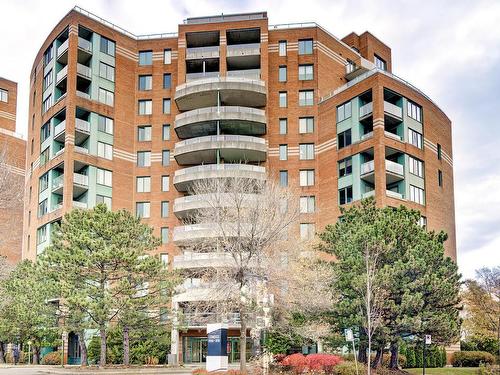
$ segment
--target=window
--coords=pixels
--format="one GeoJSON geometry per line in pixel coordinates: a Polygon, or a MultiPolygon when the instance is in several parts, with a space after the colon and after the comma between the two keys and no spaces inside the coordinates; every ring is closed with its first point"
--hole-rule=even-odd
{"type": "Polygon", "coordinates": [[[386,61],[381,58],[375,54],[374,57],[375,64],[377,68],[385,71],[386,69],[387,71],[387,66],[386,61]]]}
{"type": "Polygon", "coordinates": [[[53,56],[53,45],[50,45],[45,52],[43,57],[44,65],[45,66],[52,60],[53,56]]]}
{"type": "Polygon", "coordinates": [[[100,52],[107,54],[111,56],[115,56],[115,42],[112,41],[102,36],[100,38],[100,52]]]}
{"type": "Polygon", "coordinates": [[[110,134],[113,134],[113,127],[114,123],[113,119],[100,115],[98,115],[98,129],[101,133],[102,132],[110,134]]]}
{"type": "Polygon", "coordinates": [[[285,66],[280,66],[279,69],[279,73],[278,78],[279,82],[286,82],[287,80],[287,67],[285,66]]]}
{"type": "Polygon", "coordinates": [[[50,122],[48,122],[42,126],[41,129],[41,133],[40,140],[42,144],[46,139],[50,137],[51,127],[51,126],[50,122]]]}
{"type": "Polygon", "coordinates": [[[171,74],[169,73],[167,73],[163,75],[163,88],[166,89],[170,89],[171,87],[171,74]]]}
{"type": "Polygon", "coordinates": [[[314,158],[314,145],[313,143],[309,143],[307,144],[299,144],[299,160],[313,160],[314,158]]]}
{"type": "Polygon", "coordinates": [[[139,126],[138,129],[138,141],[151,141],[151,126],[147,125],[145,126],[139,126]]]}
{"type": "Polygon", "coordinates": [[[299,182],[300,186],[313,186],[315,177],[314,176],[314,170],[300,170],[299,173],[299,182]]]}
{"type": "Polygon", "coordinates": [[[109,209],[111,209],[112,205],[112,198],[110,197],[105,196],[101,195],[96,195],[96,204],[104,203],[108,208],[109,209]]]}
{"type": "Polygon", "coordinates": [[[144,176],[142,177],[137,177],[136,180],[136,191],[139,193],[147,193],[151,191],[151,177],[149,176],[144,176]]]}
{"type": "Polygon", "coordinates": [[[171,64],[172,53],[171,49],[164,49],[164,64],[171,64]]]}
{"type": "Polygon", "coordinates": [[[151,115],[152,113],[152,100],[139,100],[138,105],[139,115],[151,115]]]}
{"type": "Polygon", "coordinates": [[[97,153],[99,157],[102,157],[109,160],[112,160],[113,156],[113,147],[112,145],[101,142],[98,142],[97,145],[97,153]]]}
{"type": "Polygon", "coordinates": [[[39,203],[38,208],[38,217],[40,217],[48,213],[48,204],[47,206],[48,201],[49,200],[45,199],[43,201],[39,203]]]}
{"type": "Polygon", "coordinates": [[[303,40],[299,40],[298,43],[298,53],[299,55],[303,55],[312,54],[313,52],[313,40],[311,39],[307,39],[303,40]]]}
{"type": "Polygon", "coordinates": [[[163,192],[167,192],[169,191],[170,181],[170,177],[167,175],[163,175],[161,181],[161,191],[163,192]]]}
{"type": "Polygon", "coordinates": [[[351,134],[351,129],[349,129],[345,131],[338,134],[338,140],[337,145],[338,143],[338,149],[348,146],[352,143],[351,134]]]}
{"type": "Polygon", "coordinates": [[[167,244],[169,241],[169,228],[167,227],[162,227],[161,230],[161,238],[162,244],[167,244]]]}
{"type": "Polygon", "coordinates": [[[5,102],[7,103],[8,101],[8,91],[4,89],[1,89],[0,87],[0,101],[5,102]]]}
{"type": "Polygon", "coordinates": [[[279,52],[279,56],[286,56],[287,54],[287,41],[279,41],[278,46],[279,52]]]}
{"type": "Polygon", "coordinates": [[[411,185],[410,186],[410,201],[412,201],[423,205],[424,203],[424,190],[415,186],[411,185]]]}
{"type": "Polygon", "coordinates": [[[443,175],[441,170],[438,170],[438,184],[441,188],[443,185],[443,175]]]}
{"type": "Polygon", "coordinates": [[[52,70],[50,70],[44,78],[43,83],[43,90],[44,90],[51,85],[53,81],[53,77],[52,70]]]}
{"type": "Polygon", "coordinates": [[[50,157],[49,153],[50,149],[50,146],[48,146],[41,152],[40,157],[40,166],[42,166],[47,162],[49,161],[50,157]]]}
{"type": "Polygon", "coordinates": [[[37,245],[42,243],[46,241],[47,239],[47,225],[45,225],[37,229],[37,245]]]}
{"type": "Polygon", "coordinates": [[[285,143],[284,145],[279,145],[279,160],[287,160],[288,156],[288,147],[285,143]]]}
{"type": "Polygon", "coordinates": [[[427,218],[425,216],[421,216],[418,221],[418,225],[425,229],[427,226],[427,218]]]}
{"type": "Polygon", "coordinates": [[[419,122],[422,122],[422,118],[421,113],[422,110],[420,106],[408,100],[407,103],[407,114],[409,117],[414,119],[419,122]]]}
{"type": "Polygon", "coordinates": [[[164,124],[162,128],[162,139],[163,141],[167,141],[170,140],[170,125],[168,124],[164,124]]]}
{"type": "Polygon", "coordinates": [[[163,265],[166,266],[168,265],[168,253],[161,253],[160,255],[160,259],[163,265]]]}
{"type": "Polygon", "coordinates": [[[97,169],[97,184],[103,185],[111,187],[112,185],[112,172],[110,171],[98,168],[97,169]]]}
{"type": "Polygon", "coordinates": [[[283,187],[287,187],[288,185],[288,172],[287,170],[284,170],[280,171],[280,186],[283,187]]]}
{"type": "Polygon", "coordinates": [[[98,97],[98,101],[107,105],[112,106],[114,105],[114,93],[110,91],[106,90],[102,88],[99,88],[98,97]]]}
{"type": "Polygon", "coordinates": [[[152,51],[139,51],[139,65],[143,66],[146,65],[152,65],[152,51]]]}
{"type": "Polygon", "coordinates": [[[310,240],[314,238],[315,234],[315,227],[314,223],[301,223],[300,226],[300,236],[301,240],[310,240]]]}
{"type": "Polygon", "coordinates": [[[423,163],[423,162],[417,159],[410,156],[409,157],[409,172],[417,176],[422,177],[424,176],[423,163]]]}
{"type": "Polygon", "coordinates": [[[164,166],[168,166],[170,163],[170,150],[162,150],[162,165],[164,166]]]}
{"type": "Polygon", "coordinates": [[[42,113],[44,113],[48,111],[52,105],[53,104],[52,95],[50,95],[43,101],[42,108],[42,113]]]}
{"type": "Polygon", "coordinates": [[[315,211],[315,196],[304,196],[300,197],[300,213],[314,213],[315,211]]]}
{"type": "Polygon", "coordinates": [[[437,156],[438,160],[441,160],[442,158],[442,148],[440,144],[437,144],[437,156]]]}
{"type": "Polygon", "coordinates": [[[299,65],[299,67],[298,76],[299,80],[313,80],[314,73],[313,72],[314,69],[312,64],[307,64],[309,65],[299,65]]]}
{"type": "Polygon", "coordinates": [[[422,134],[410,128],[408,130],[408,142],[413,145],[421,149],[422,149],[423,142],[422,141],[422,134]]]}
{"type": "Polygon", "coordinates": [[[138,89],[142,91],[147,91],[152,89],[152,76],[150,75],[140,75],[139,78],[138,85],[138,89]]]}
{"type": "Polygon", "coordinates": [[[342,121],[352,116],[352,106],[350,101],[349,101],[337,107],[337,123],[342,121]]]}
{"type": "Polygon", "coordinates": [[[99,76],[112,82],[116,81],[115,80],[114,76],[115,74],[115,68],[109,65],[102,62],[100,62],[99,69],[99,76]]]}
{"type": "Polygon", "coordinates": [[[314,91],[312,90],[302,90],[300,91],[299,92],[299,106],[312,106],[314,103],[314,91]]]}
{"type": "Polygon", "coordinates": [[[353,174],[352,173],[352,159],[353,158],[349,157],[339,161],[338,164],[339,178],[353,174]]]}
{"type": "Polygon", "coordinates": [[[279,92],[279,107],[287,107],[287,92],[279,92]]]}
{"type": "Polygon", "coordinates": [[[150,202],[137,202],[136,205],[136,217],[139,218],[149,218],[150,216],[150,202]]]}
{"type": "Polygon", "coordinates": [[[299,118],[299,132],[300,134],[313,133],[314,131],[314,117],[301,117],[303,118],[299,118]]]}
{"type": "Polygon", "coordinates": [[[279,119],[279,134],[287,134],[287,119],[285,118],[281,118],[283,119],[279,119]]]}
{"type": "Polygon", "coordinates": [[[352,186],[349,186],[342,189],[339,189],[339,204],[342,205],[349,203],[351,203],[353,199],[353,195],[352,186]]]}
{"type": "Polygon", "coordinates": [[[171,112],[171,100],[169,99],[163,99],[163,113],[166,114],[170,114],[171,112]]]}
{"type": "Polygon", "coordinates": [[[150,167],[151,165],[151,152],[149,151],[141,151],[137,152],[137,166],[140,167],[150,167]]]}
{"type": "Polygon", "coordinates": [[[47,172],[39,178],[39,191],[40,193],[44,191],[48,188],[48,184],[49,178],[48,172],[47,172]]]}
{"type": "Polygon", "coordinates": [[[162,201],[161,204],[161,217],[164,218],[168,217],[169,215],[169,202],[167,201],[162,201]]]}

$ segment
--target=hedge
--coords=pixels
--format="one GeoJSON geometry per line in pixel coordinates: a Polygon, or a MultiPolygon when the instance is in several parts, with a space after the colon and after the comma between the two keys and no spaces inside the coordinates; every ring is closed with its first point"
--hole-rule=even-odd
{"type": "Polygon", "coordinates": [[[495,361],[495,357],[489,353],[481,351],[461,351],[453,353],[452,358],[452,363],[453,367],[478,367],[482,364],[492,365],[495,361]]]}

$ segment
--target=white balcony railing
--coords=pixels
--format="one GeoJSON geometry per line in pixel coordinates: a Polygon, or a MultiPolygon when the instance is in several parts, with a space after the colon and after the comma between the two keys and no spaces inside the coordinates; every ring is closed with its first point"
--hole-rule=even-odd
{"type": "Polygon", "coordinates": [[[385,112],[391,115],[402,119],[402,108],[398,106],[388,102],[384,101],[384,112],[385,112]]]}
{"type": "Polygon", "coordinates": [[[82,98],[90,100],[91,98],[90,94],[77,90],[76,93],[76,95],[82,98]]]}
{"type": "Polygon", "coordinates": [[[373,137],[373,131],[370,132],[365,134],[361,136],[361,140],[364,140],[369,139],[373,137]]]}
{"type": "Polygon", "coordinates": [[[214,78],[219,77],[220,72],[201,72],[199,73],[187,73],[186,76],[186,82],[191,82],[195,80],[203,79],[208,78],[214,78]]]}
{"type": "Polygon", "coordinates": [[[398,199],[404,199],[402,194],[391,190],[386,190],[386,194],[389,198],[390,197],[398,199]]]}
{"type": "Polygon", "coordinates": [[[86,51],[90,53],[92,53],[92,43],[89,41],[81,37],[78,37],[78,48],[79,48],[86,51]]]}
{"type": "Polygon", "coordinates": [[[187,48],[186,51],[186,59],[195,59],[214,58],[218,58],[220,54],[219,50],[219,46],[207,46],[205,47],[201,47],[187,48]]]}
{"type": "Polygon", "coordinates": [[[384,131],[386,137],[387,135],[387,137],[392,138],[396,140],[400,141],[402,140],[401,136],[398,135],[388,131],[384,131]]]}
{"type": "Polygon", "coordinates": [[[175,146],[178,148],[189,145],[202,143],[209,142],[248,142],[260,144],[264,144],[266,143],[265,139],[251,136],[237,135],[215,135],[211,136],[206,136],[193,138],[177,142],[175,146]]]}
{"type": "Polygon", "coordinates": [[[400,175],[403,175],[404,173],[404,169],[403,165],[400,164],[389,160],[385,160],[386,170],[386,171],[400,175]]]}
{"type": "Polygon", "coordinates": [[[62,208],[63,204],[61,201],[60,203],[56,203],[52,208],[50,212],[53,212],[62,208]]]}
{"type": "Polygon", "coordinates": [[[89,152],[89,150],[88,149],[84,147],[78,146],[75,145],[74,148],[75,152],[81,153],[84,154],[88,154],[89,152]]]}
{"type": "Polygon", "coordinates": [[[84,77],[91,79],[91,68],[82,64],[78,63],[77,64],[77,74],[78,74],[84,77]]]}
{"type": "Polygon", "coordinates": [[[375,190],[371,190],[362,194],[362,198],[366,198],[370,197],[375,196],[375,190]]]}
{"type": "Polygon", "coordinates": [[[223,171],[228,170],[243,171],[256,172],[260,173],[265,174],[265,167],[251,165],[245,164],[211,164],[207,165],[202,165],[180,169],[175,171],[175,176],[179,176],[187,174],[199,172],[214,171],[223,171]]]}
{"type": "Polygon", "coordinates": [[[54,158],[60,155],[64,152],[64,148],[62,148],[56,152],[53,156],[53,158],[54,158]]]}
{"type": "Polygon", "coordinates": [[[229,57],[240,56],[247,56],[260,55],[260,43],[251,43],[247,44],[227,45],[227,56],[229,57]]]}
{"type": "Polygon", "coordinates": [[[54,137],[58,136],[60,134],[65,131],[65,120],[61,122],[54,127],[54,137]]]}
{"type": "Polygon", "coordinates": [[[67,65],[59,71],[56,76],[56,83],[60,82],[63,78],[64,79],[67,75],[68,66],[67,65]]]}
{"type": "Polygon", "coordinates": [[[90,133],[90,123],[87,121],[82,119],[76,118],[75,121],[75,129],[81,132],[88,133],[90,133]]]}
{"type": "Polygon", "coordinates": [[[62,43],[57,49],[57,57],[61,56],[68,48],[69,44],[69,39],[68,39],[62,43]]]}
{"type": "Polygon", "coordinates": [[[247,69],[243,70],[235,70],[227,71],[227,76],[232,77],[237,77],[250,79],[255,80],[259,80],[260,78],[261,70],[259,69],[247,69]]]}
{"type": "Polygon", "coordinates": [[[366,116],[372,113],[373,111],[373,102],[370,102],[360,107],[359,112],[359,117],[361,118],[366,116]]]}
{"type": "Polygon", "coordinates": [[[374,160],[373,160],[366,162],[361,165],[361,175],[367,174],[373,172],[374,170],[374,160]]]}
{"type": "Polygon", "coordinates": [[[88,207],[87,203],[85,202],[73,201],[73,206],[74,208],[87,209],[88,207]]]}
{"type": "Polygon", "coordinates": [[[88,186],[88,176],[77,173],[74,173],[73,176],[73,182],[78,185],[84,186],[88,186]]]}
{"type": "Polygon", "coordinates": [[[57,189],[61,187],[63,187],[64,183],[64,175],[62,174],[52,180],[52,188],[53,190],[57,189]]]}
{"type": "Polygon", "coordinates": [[[239,313],[235,313],[221,314],[213,312],[208,312],[204,313],[182,313],[182,322],[184,326],[191,327],[205,327],[207,324],[221,322],[226,323],[232,326],[240,326],[241,322],[239,313]]]}

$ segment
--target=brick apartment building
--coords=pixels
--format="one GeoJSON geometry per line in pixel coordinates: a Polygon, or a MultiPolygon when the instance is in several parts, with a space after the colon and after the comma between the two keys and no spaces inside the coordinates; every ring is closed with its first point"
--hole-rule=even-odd
{"type": "Polygon", "coordinates": [[[4,195],[0,200],[0,256],[6,257],[8,262],[13,264],[21,260],[22,252],[22,233],[23,207],[22,194],[24,187],[26,141],[16,131],[17,87],[17,83],[0,77],[0,194],[4,195]]]}
{"type": "MultiPolygon", "coordinates": [[[[200,225],[182,225],[182,216],[199,206],[201,198],[185,195],[191,184],[198,179],[243,176],[259,179],[274,175],[282,184],[299,188],[301,195],[300,234],[306,239],[339,217],[339,207],[372,195],[379,206],[403,204],[421,211],[421,223],[431,229],[447,231],[446,255],[456,258],[451,121],[431,99],[409,83],[392,74],[391,49],[368,32],[339,39],[317,24],[269,25],[266,12],[192,18],[179,25],[176,33],[137,36],[77,7],[60,21],[41,46],[34,62],[31,77],[28,173],[24,219],[23,258],[34,259],[49,244],[53,225],[71,208],[90,208],[102,201],[113,209],[130,209],[155,229],[163,244],[156,250],[163,261],[178,269],[196,269],[214,260],[206,254],[182,253],[183,240],[204,235],[211,229],[200,225]]],[[[172,351],[182,363],[203,362],[206,348],[205,323],[192,315],[185,333],[174,329],[172,351]]],[[[188,314],[190,302],[204,286],[198,279],[187,279],[173,303],[188,314]]],[[[237,316],[230,323],[231,360],[237,360],[237,316]]]]}

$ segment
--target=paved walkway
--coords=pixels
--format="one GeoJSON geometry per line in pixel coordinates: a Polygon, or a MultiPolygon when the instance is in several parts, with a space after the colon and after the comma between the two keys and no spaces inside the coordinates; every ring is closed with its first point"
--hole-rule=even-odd
{"type": "Polygon", "coordinates": [[[67,366],[63,368],[59,366],[31,366],[21,365],[17,366],[9,365],[0,365],[0,375],[32,375],[55,374],[73,374],[98,375],[102,374],[111,375],[140,374],[166,374],[171,375],[190,374],[195,367],[191,368],[179,368],[157,367],[136,367],[120,369],[121,368],[110,368],[100,370],[96,368],[89,368],[83,369],[78,366],[67,366]]]}

